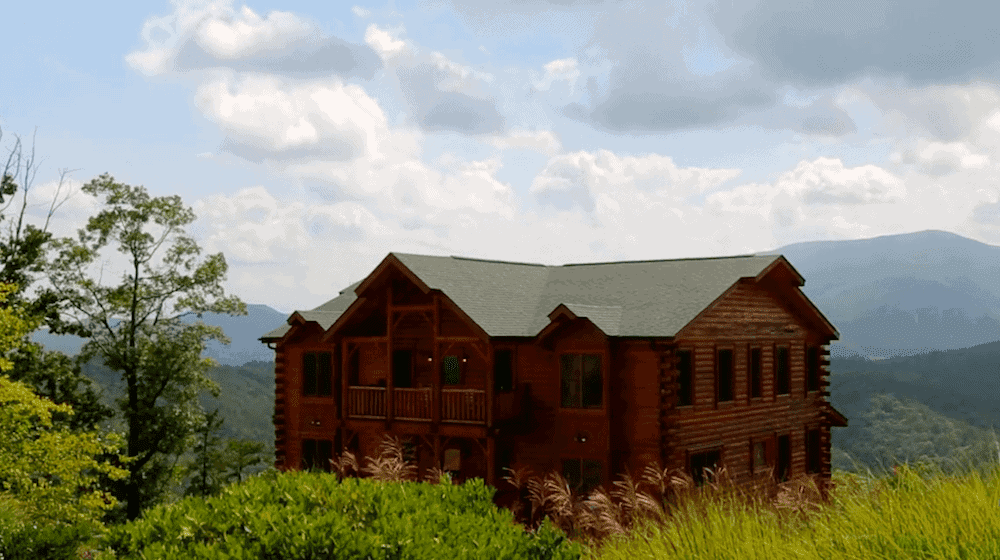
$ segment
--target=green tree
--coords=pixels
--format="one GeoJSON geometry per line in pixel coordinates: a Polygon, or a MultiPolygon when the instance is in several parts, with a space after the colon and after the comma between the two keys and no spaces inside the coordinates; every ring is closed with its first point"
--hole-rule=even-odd
{"type": "Polygon", "coordinates": [[[242,439],[227,441],[226,450],[226,463],[227,469],[226,478],[227,482],[242,482],[253,468],[264,463],[265,446],[262,442],[242,439]]]}
{"type": "Polygon", "coordinates": [[[200,318],[204,312],[246,314],[246,307],[236,296],[225,297],[222,285],[228,268],[222,252],[200,259],[201,248],[184,230],[196,217],[177,196],[151,197],[144,187],[121,184],[105,173],[82,187],[83,193],[104,198],[104,208],[78,232],[78,238],[58,241],[59,254],[47,271],[57,292],[62,316],[70,317],[89,339],[80,353],[84,360],[98,356],[108,368],[121,373],[125,393],[117,401],[125,426],[130,475],[120,491],[130,521],[162,496],[172,472],[170,461],[188,449],[189,440],[204,416],[197,398],[202,391],[217,391],[216,385],[205,375],[213,360],[200,358],[208,339],[229,342],[220,328],[197,322],[187,325],[180,318],[193,314],[200,318]],[[114,256],[123,270],[118,284],[105,285],[107,264],[114,264],[114,256]],[[107,255],[109,245],[120,255],[107,255]]]}
{"type": "MultiPolygon", "coordinates": [[[[48,208],[44,224],[40,227],[27,223],[28,195],[39,166],[33,147],[26,153],[20,138],[16,136],[0,173],[0,225],[6,226],[0,234],[0,283],[16,286],[3,305],[16,306],[40,325],[46,326],[54,333],[80,334],[75,326],[62,320],[59,313],[58,292],[37,282],[44,269],[52,236],[48,229],[50,219],[67,198],[64,192],[68,170],[62,170],[56,192],[48,208]]],[[[11,379],[22,382],[32,387],[36,393],[58,404],[69,404],[74,411],[72,415],[57,411],[53,414],[53,422],[67,424],[71,429],[94,430],[101,421],[113,416],[113,410],[100,403],[99,395],[91,381],[82,373],[78,361],[59,352],[45,351],[40,344],[27,341],[31,331],[23,335],[24,343],[17,346],[8,357],[12,365],[7,373],[11,379]]]]}
{"type": "Polygon", "coordinates": [[[95,431],[72,431],[53,422],[53,414],[73,415],[69,405],[58,405],[38,396],[26,385],[12,380],[4,374],[13,365],[6,357],[10,351],[23,343],[25,336],[37,325],[25,311],[6,300],[17,288],[9,284],[0,284],[0,343],[0,431],[3,435],[0,439],[0,557],[38,557],[42,550],[71,550],[101,529],[100,517],[116,502],[99,484],[101,478],[122,479],[128,472],[115,466],[108,459],[120,443],[117,434],[102,435],[95,431]]]}
{"type": "Polygon", "coordinates": [[[188,464],[185,475],[191,478],[185,491],[185,496],[209,496],[217,494],[223,485],[224,465],[225,460],[221,447],[222,438],[218,435],[223,421],[217,409],[204,416],[204,422],[196,430],[196,442],[193,449],[194,459],[188,464]]]}

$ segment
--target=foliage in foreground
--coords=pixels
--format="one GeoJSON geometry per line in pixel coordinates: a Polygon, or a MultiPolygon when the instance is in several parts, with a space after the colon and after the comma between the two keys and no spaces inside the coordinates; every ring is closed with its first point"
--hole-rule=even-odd
{"type": "Polygon", "coordinates": [[[112,529],[107,541],[120,558],[167,559],[179,558],[342,559],[437,559],[522,558],[559,559],[579,558],[580,546],[567,541],[562,533],[546,524],[530,533],[514,522],[511,513],[492,504],[493,489],[477,478],[460,485],[419,482],[396,482],[338,477],[325,473],[269,471],[244,482],[226,487],[221,495],[207,499],[192,498],[146,511],[140,519],[112,529]]]}
{"type": "MultiPolygon", "coordinates": [[[[711,559],[772,559],[831,560],[865,558],[900,559],[925,558],[1000,559],[1000,507],[996,498],[1000,492],[1000,470],[985,474],[973,468],[960,475],[948,476],[929,463],[912,466],[900,465],[894,474],[868,475],[834,472],[835,489],[830,503],[799,503],[797,507],[779,503],[774,508],[761,504],[751,506],[720,487],[710,486],[695,499],[682,503],[668,516],[643,520],[627,533],[617,535],[586,551],[586,558],[593,560],[630,560],[670,558],[711,559]]],[[[801,480],[794,484],[804,490],[801,480]]],[[[791,491],[785,495],[792,496],[799,492],[791,491]]]]}

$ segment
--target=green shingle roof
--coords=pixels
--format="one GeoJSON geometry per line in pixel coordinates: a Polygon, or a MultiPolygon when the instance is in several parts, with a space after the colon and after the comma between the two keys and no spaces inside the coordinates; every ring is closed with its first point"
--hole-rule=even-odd
{"type": "MultiPolygon", "coordinates": [[[[562,303],[577,316],[587,317],[610,336],[671,337],[742,277],[755,277],[781,256],[776,255],[581,264],[554,266],[452,257],[390,253],[431,289],[439,289],[491,336],[534,336],[550,322],[549,314],[562,303]]],[[[358,282],[341,292],[339,296],[310,311],[298,312],[306,321],[314,321],[327,330],[356,298],[354,291],[362,282],[358,282]]],[[[290,328],[286,324],[264,335],[261,340],[280,338],[290,328]]]]}

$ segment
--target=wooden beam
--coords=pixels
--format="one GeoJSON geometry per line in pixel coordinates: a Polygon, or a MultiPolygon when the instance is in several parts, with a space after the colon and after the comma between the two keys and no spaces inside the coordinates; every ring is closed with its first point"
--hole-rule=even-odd
{"type": "Polygon", "coordinates": [[[496,466],[496,448],[495,437],[491,436],[487,438],[487,449],[486,453],[487,457],[487,478],[486,483],[492,486],[496,487],[496,474],[495,470],[496,466]]]}
{"type": "Polygon", "coordinates": [[[487,428],[491,428],[493,425],[494,392],[495,376],[494,353],[492,345],[487,345],[486,368],[486,409],[486,422],[487,428]]]}
{"type": "Polygon", "coordinates": [[[386,428],[389,429],[393,420],[395,399],[394,401],[394,382],[393,359],[392,333],[393,329],[392,320],[392,313],[393,309],[392,300],[392,282],[386,282],[386,288],[387,292],[386,305],[387,326],[386,337],[387,360],[386,399],[385,406],[386,428]]]}
{"type": "MultiPolygon", "coordinates": [[[[438,344],[439,338],[440,312],[440,295],[434,292],[433,301],[432,344],[432,415],[433,425],[436,426],[441,422],[441,397],[440,360],[439,348],[438,344]]],[[[440,455],[438,454],[435,459],[440,463],[440,455]]],[[[439,439],[436,439],[436,445],[440,444],[439,439]]],[[[434,453],[438,453],[439,449],[437,447],[434,453]]]]}

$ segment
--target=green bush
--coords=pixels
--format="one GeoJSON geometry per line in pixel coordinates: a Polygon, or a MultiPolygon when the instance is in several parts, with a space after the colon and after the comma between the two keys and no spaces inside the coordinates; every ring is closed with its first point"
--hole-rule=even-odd
{"type": "Polygon", "coordinates": [[[446,559],[453,560],[491,558],[565,559],[581,557],[580,546],[567,540],[562,532],[545,523],[533,533],[516,524],[510,511],[498,508],[491,502],[494,490],[478,478],[459,485],[406,482],[381,482],[368,479],[347,478],[341,481],[331,474],[300,472],[278,473],[272,471],[225,488],[219,496],[206,499],[192,497],[170,505],[153,508],[131,523],[110,529],[107,542],[122,559],[216,558],[293,560],[332,559],[446,559]]]}

